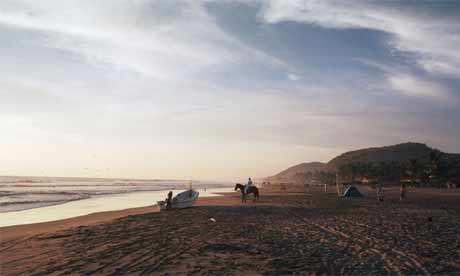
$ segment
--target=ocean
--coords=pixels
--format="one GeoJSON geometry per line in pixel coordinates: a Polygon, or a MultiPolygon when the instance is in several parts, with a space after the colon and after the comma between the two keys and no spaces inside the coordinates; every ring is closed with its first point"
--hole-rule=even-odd
{"type": "MultiPolygon", "coordinates": [[[[189,188],[189,181],[177,180],[153,180],[82,178],[44,177],[11,177],[0,177],[0,226],[5,226],[48,221],[73,217],[92,213],[153,205],[166,197],[167,191],[172,190],[175,194],[189,188]]],[[[200,192],[200,196],[215,196],[214,192],[222,192],[231,191],[232,183],[223,181],[192,181],[192,187],[200,192]]]]}

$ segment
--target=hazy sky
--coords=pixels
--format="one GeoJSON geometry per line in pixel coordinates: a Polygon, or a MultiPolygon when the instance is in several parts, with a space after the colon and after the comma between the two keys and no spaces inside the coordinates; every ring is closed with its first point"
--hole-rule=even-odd
{"type": "Polygon", "coordinates": [[[423,142],[445,151],[460,153],[460,1],[327,1],[251,0],[243,1],[65,0],[0,0],[0,175],[41,175],[205,179],[231,179],[248,176],[268,176],[294,164],[306,161],[327,161],[339,153],[353,149],[412,141],[423,142]]]}

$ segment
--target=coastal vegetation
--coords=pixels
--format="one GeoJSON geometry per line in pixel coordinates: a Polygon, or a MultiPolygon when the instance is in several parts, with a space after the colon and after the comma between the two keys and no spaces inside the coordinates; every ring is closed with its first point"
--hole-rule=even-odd
{"type": "Polygon", "coordinates": [[[296,165],[274,176],[267,178],[268,181],[277,182],[292,182],[298,184],[333,184],[336,180],[336,174],[340,175],[340,181],[350,183],[360,183],[372,185],[398,185],[402,182],[412,186],[421,187],[454,188],[460,185],[460,155],[447,153],[431,148],[422,143],[407,143],[384,147],[370,148],[347,152],[336,157],[327,163],[315,162],[296,165]]]}

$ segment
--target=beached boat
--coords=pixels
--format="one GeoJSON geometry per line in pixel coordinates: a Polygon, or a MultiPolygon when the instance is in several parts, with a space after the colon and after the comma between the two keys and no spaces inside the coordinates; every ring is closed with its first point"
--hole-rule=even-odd
{"type": "MultiPolygon", "coordinates": [[[[178,209],[187,208],[193,206],[195,202],[198,198],[200,193],[194,190],[187,190],[185,191],[180,193],[173,197],[172,202],[172,209],[178,209]]],[[[166,210],[166,201],[157,201],[158,205],[160,208],[160,210],[166,210]]]]}

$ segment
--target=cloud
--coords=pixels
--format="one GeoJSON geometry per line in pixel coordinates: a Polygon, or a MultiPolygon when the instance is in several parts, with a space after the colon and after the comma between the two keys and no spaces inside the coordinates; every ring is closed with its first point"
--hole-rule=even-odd
{"type": "Polygon", "coordinates": [[[407,74],[394,74],[388,76],[387,80],[390,85],[390,87],[405,94],[410,96],[427,97],[434,99],[443,100],[443,101],[451,99],[450,95],[447,89],[436,82],[434,82],[419,78],[413,75],[407,74]]]}
{"type": "Polygon", "coordinates": [[[239,63],[254,60],[273,66],[283,66],[282,62],[259,51],[248,47],[222,31],[216,24],[199,1],[182,1],[178,2],[138,0],[132,1],[80,1],[72,0],[63,2],[54,0],[36,1],[27,0],[11,1],[6,0],[0,3],[0,24],[11,27],[34,31],[44,35],[34,41],[38,45],[72,52],[83,57],[88,62],[98,65],[105,65],[113,66],[119,70],[128,70],[166,81],[176,80],[222,64],[239,63]]]}
{"type": "Polygon", "coordinates": [[[295,81],[299,80],[301,78],[296,74],[292,73],[288,73],[287,76],[290,80],[295,81]]]}
{"type": "Polygon", "coordinates": [[[59,1],[17,1],[17,4],[0,14],[0,22],[9,26],[41,32],[46,35],[42,40],[36,42],[44,46],[71,51],[84,57],[90,62],[98,62],[117,66],[120,70],[130,70],[161,79],[169,79],[172,75],[185,74],[188,69],[200,66],[209,66],[235,57],[228,46],[225,55],[225,38],[212,25],[197,5],[189,4],[188,7],[159,18],[155,16],[150,16],[147,11],[164,10],[168,8],[162,2],[156,5],[150,5],[150,1],[114,1],[110,3],[106,1],[68,1],[64,4],[59,1]],[[210,36],[217,37],[214,43],[198,43],[203,37],[210,36]],[[217,54],[216,47],[220,46],[217,54]],[[179,34],[177,30],[184,30],[179,34]],[[192,16],[196,20],[190,20],[192,16]]]}
{"type": "MultiPolygon", "coordinates": [[[[276,23],[286,21],[302,22],[317,25],[328,28],[362,28],[386,32],[392,35],[392,39],[387,42],[389,46],[401,51],[415,54],[418,65],[431,73],[448,75],[456,77],[460,76],[460,52],[458,48],[460,44],[460,16],[445,16],[441,13],[420,8],[413,5],[405,6],[401,3],[380,1],[319,1],[297,0],[271,0],[261,2],[263,6],[259,15],[262,20],[269,23],[276,23]]],[[[435,3],[430,7],[449,5],[441,1],[435,3]]]]}
{"type": "Polygon", "coordinates": [[[389,89],[400,92],[406,95],[406,96],[422,98],[443,102],[458,103],[458,99],[455,98],[450,88],[442,84],[442,82],[423,76],[419,76],[411,72],[402,66],[392,66],[369,60],[361,59],[360,62],[383,73],[383,78],[380,84],[375,85],[380,89],[387,90],[389,89]]]}
{"type": "MultiPolygon", "coordinates": [[[[0,71],[1,147],[23,172],[42,163],[38,160],[25,169],[21,152],[49,149],[53,160],[65,160],[75,155],[76,163],[66,162],[69,174],[78,174],[75,164],[83,164],[88,160],[79,153],[94,152],[107,156],[100,162],[125,161],[123,175],[141,176],[136,169],[144,168],[142,175],[157,177],[177,177],[178,171],[190,178],[196,165],[206,168],[208,172],[196,173],[196,177],[222,175],[231,167],[238,168],[237,176],[249,165],[259,168],[261,176],[273,173],[275,164],[282,167],[309,159],[327,160],[340,149],[404,141],[425,132],[431,137],[458,136],[457,109],[446,115],[447,104],[431,101],[414,101],[411,97],[432,98],[449,93],[448,83],[436,78],[424,78],[428,75],[403,64],[399,67],[368,63],[380,72],[362,67],[363,61],[355,62],[361,50],[368,47],[368,41],[356,40],[357,55],[349,56],[336,47],[310,52],[309,45],[300,40],[284,41],[297,30],[296,35],[312,32],[302,24],[263,24],[285,21],[305,22],[332,28],[370,28],[394,34],[389,45],[394,49],[415,53],[418,64],[433,72],[454,72],[455,52],[449,51],[451,42],[446,41],[446,61],[438,56],[422,36],[416,36],[421,42],[406,50],[409,34],[402,30],[390,30],[398,25],[387,20],[407,12],[402,11],[391,14],[386,9],[370,11],[371,2],[357,2],[349,7],[337,1],[338,8],[327,2],[308,2],[313,14],[299,1],[240,1],[252,5],[243,16],[251,16],[251,20],[238,20],[232,15],[248,6],[238,4],[234,11],[217,1],[214,8],[201,1],[101,0],[1,0],[0,5],[0,59],[0,71]],[[301,67],[308,52],[323,64],[301,67]],[[322,63],[323,59],[346,58],[347,71],[335,66],[343,62],[322,63]],[[436,125],[449,123],[451,128],[433,130],[430,121],[434,115],[436,125]],[[234,29],[226,28],[220,16],[237,21],[234,29]],[[255,17],[261,5],[262,25],[255,17]],[[222,168],[213,167],[213,160],[221,160],[222,168]],[[245,31],[250,40],[238,35],[245,31]],[[434,114],[435,107],[444,117],[434,114]],[[129,163],[137,159],[136,167],[129,163]],[[361,8],[367,15],[359,15],[361,8]]],[[[329,37],[338,33],[315,28],[314,35],[329,37]]],[[[14,166],[4,160],[0,167],[11,171],[14,166]]],[[[409,28],[401,17],[397,21],[401,28],[409,28]]],[[[458,141],[448,141],[449,146],[458,148],[458,141]]],[[[411,22],[421,16],[408,13],[411,22]]],[[[364,58],[373,59],[371,51],[364,58]]]]}

